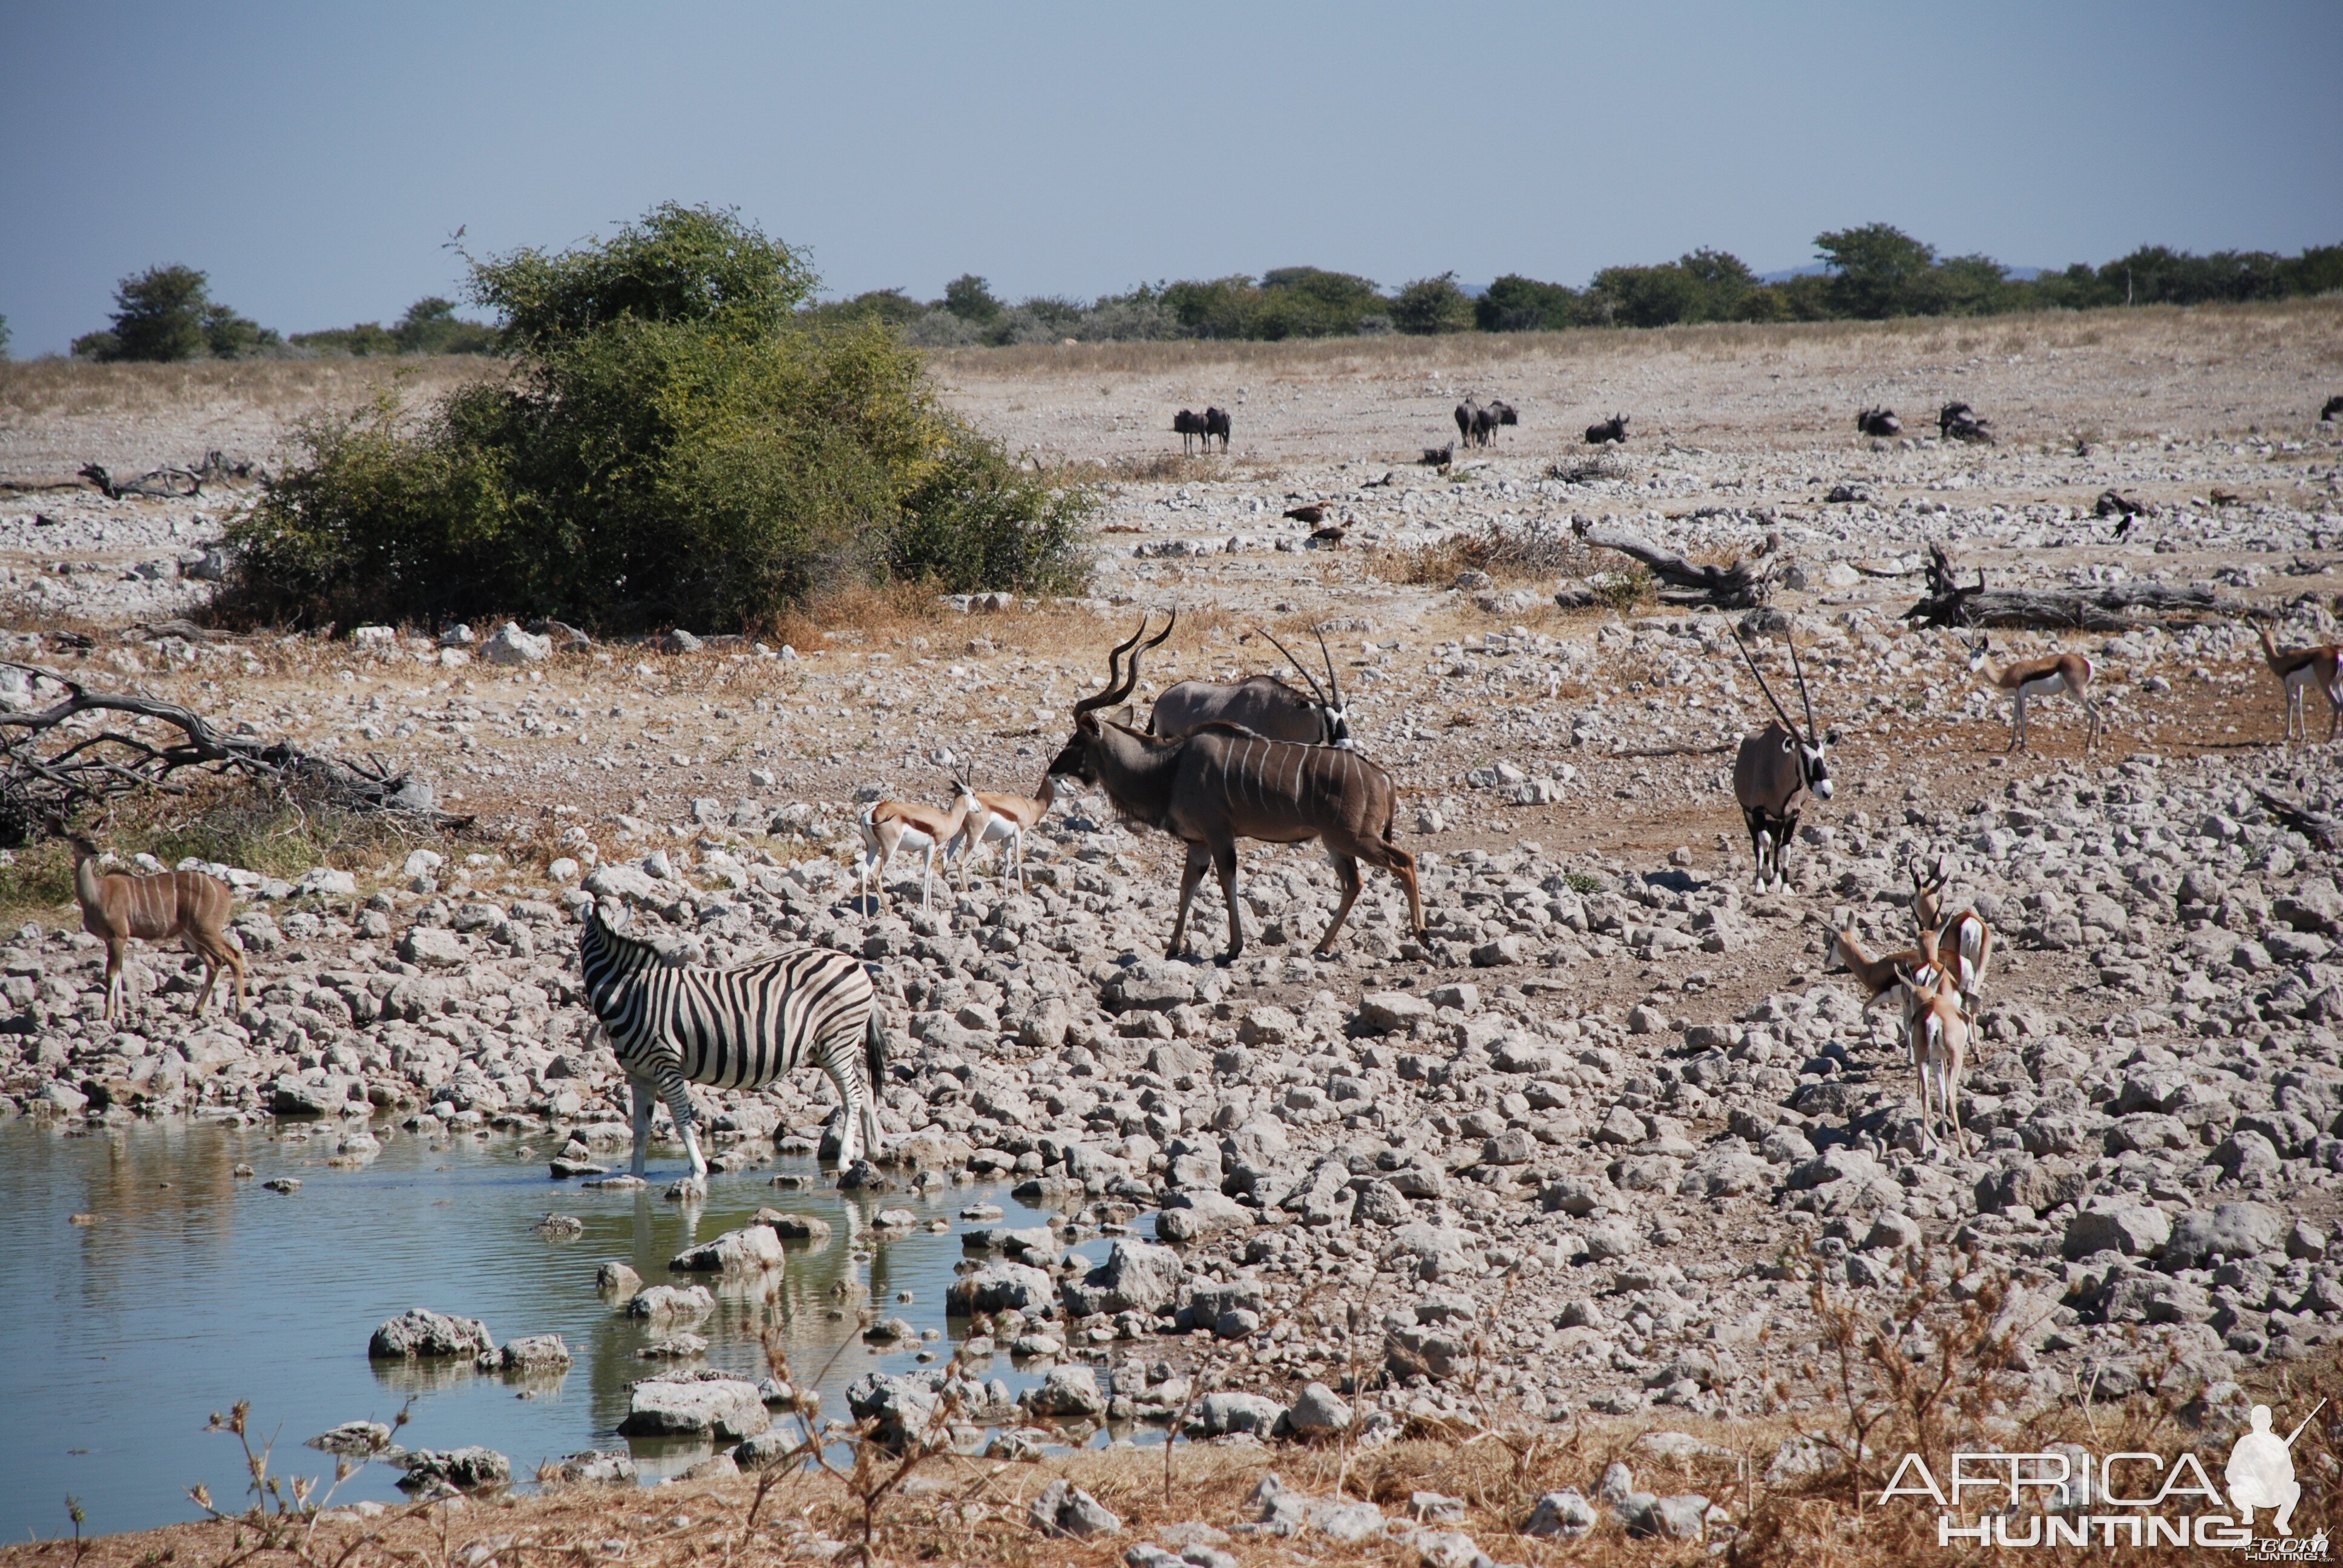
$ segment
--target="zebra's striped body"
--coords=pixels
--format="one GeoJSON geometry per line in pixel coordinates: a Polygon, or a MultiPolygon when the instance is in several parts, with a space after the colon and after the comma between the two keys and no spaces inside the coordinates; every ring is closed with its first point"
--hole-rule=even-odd
{"type": "Polygon", "coordinates": [[[885,1070],[885,1039],[870,976],[859,959],[809,945],[732,969],[667,965],[651,945],[619,934],[606,923],[598,906],[587,909],[578,950],[589,1005],[605,1030],[633,1091],[633,1174],[643,1175],[654,1093],[667,1104],[689,1156],[692,1183],[703,1182],[707,1166],[695,1136],[687,1081],[734,1089],[756,1088],[803,1065],[818,1066],[831,1078],[846,1112],[841,1132],[841,1164],[877,1151],[881,1144],[876,1098],[885,1070]]]}

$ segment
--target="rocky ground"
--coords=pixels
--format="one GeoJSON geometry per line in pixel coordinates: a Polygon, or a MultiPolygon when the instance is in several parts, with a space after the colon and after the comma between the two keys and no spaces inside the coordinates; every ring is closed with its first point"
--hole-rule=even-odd
{"type": "MultiPolygon", "coordinates": [[[[2255,789],[2336,809],[2335,747],[2280,748],[2280,697],[2241,620],[2069,638],[1996,633],[1998,657],[2069,647],[2092,657],[2110,734],[2090,756],[2071,703],[2042,704],[2025,755],[1952,638],[1901,628],[1931,542],[2002,586],[2210,583],[2295,643],[2333,639],[2343,542],[2333,429],[2312,423],[2343,312],[2328,307],[2033,323],[1606,336],[1512,344],[962,355],[941,368],[960,403],[1014,442],[1109,477],[1092,598],[841,625],[799,647],[583,648],[414,628],[362,642],[205,638],[163,623],[198,601],[226,497],[152,503],[46,490],[0,502],[19,658],[99,684],[139,684],[256,730],[417,763],[478,835],[279,879],[233,868],[255,991],[241,1015],[189,1021],[181,961],[146,952],[126,1020],[102,1021],[99,950],[47,909],[6,944],[0,1088],[23,1113],[100,1120],[143,1114],[322,1117],[417,1134],[492,1124],[571,1131],[568,1169],[612,1165],[626,1137],[621,1089],[576,990],[573,910],[593,892],[708,963],[805,940],[860,951],[880,966],[896,1045],[884,1115],[896,1182],[1010,1170],[1071,1220],[1058,1234],[981,1237],[959,1295],[994,1339],[1057,1337],[1066,1369],[1020,1419],[1187,1415],[1202,1434],[1647,1411],[1735,1420],[1814,1411],[1812,1284],[1884,1302],[1924,1260],[1961,1294],[2008,1275],[2020,1401],[2217,1385],[2343,1335],[2343,1271],[2326,1255],[2343,1181],[2343,902],[2332,852],[2275,822],[2255,789]],[[990,868],[924,909],[900,863],[884,909],[855,896],[852,815],[880,792],[938,799],[947,760],[990,789],[1028,789],[1139,610],[1178,605],[1182,630],[1148,664],[1148,685],[1276,666],[1251,628],[1326,628],[1363,746],[1402,782],[1401,840],[1422,858],[1430,935],[1414,940],[1393,883],[1373,872],[1336,954],[1312,958],[1333,880],[1314,853],[1245,848],[1248,949],[1219,967],[1220,910],[1200,906],[1192,960],[1165,961],[1177,859],[1090,797],[1051,813],[1021,890],[990,868]],[[1808,811],[1785,892],[1754,891],[1725,749],[1765,716],[1722,614],[1554,609],[1552,593],[1615,568],[1570,544],[1571,517],[1612,519],[1698,558],[1763,554],[1779,586],[1752,628],[1786,699],[1783,634],[1797,638],[1841,791],[1808,811]],[[1825,954],[1833,930],[1901,947],[1913,864],[1938,865],[1998,937],[1963,1102],[1966,1151],[1926,1150],[1901,1045],[1825,954]],[[1997,423],[1998,447],[1856,438],[1855,408],[1961,397],[1997,423]],[[1445,472],[1411,464],[1465,391],[1516,400],[1525,424],[1445,472]],[[1236,406],[1232,457],[1163,461],[1172,406],[1236,406]],[[1439,565],[1493,528],[1549,542],[1461,580],[1439,565]],[[1105,1232],[1126,1243],[1097,1276],[1056,1271],[1067,1241],[1105,1232]],[[1590,453],[1574,427],[1617,407],[1635,417],[1626,448],[1590,453]],[[2090,508],[2111,487],[2150,507],[2121,537],[2090,508]],[[1333,544],[1282,514],[1308,501],[1346,528],[1333,544]]],[[[817,1147],[829,1091],[808,1074],[752,1095],[701,1095],[729,1161],[817,1147]]],[[[0,442],[0,478],[49,479],[72,432],[19,419],[0,442]]],[[[196,431],[159,410],[116,441],[116,469],[186,460],[196,431]]],[[[23,708],[53,694],[19,670],[0,698],[23,708]]],[[[869,1390],[873,1412],[920,1394],[909,1384],[869,1390]]]]}

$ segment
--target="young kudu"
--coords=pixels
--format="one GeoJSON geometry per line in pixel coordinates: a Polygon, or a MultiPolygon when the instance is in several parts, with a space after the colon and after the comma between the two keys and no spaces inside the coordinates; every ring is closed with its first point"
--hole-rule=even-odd
{"type": "Polygon", "coordinates": [[[131,938],[156,943],[176,938],[203,962],[206,978],[192,1011],[202,1013],[223,968],[231,973],[236,1005],[240,1013],[246,1002],[246,959],[226,932],[232,908],[231,891],[224,883],[198,870],[180,870],[144,875],[100,872],[96,843],[78,834],[69,839],[75,851],[75,889],[85,931],[100,940],[106,947],[106,1019],[114,1020],[125,1000],[124,953],[131,938]]]}
{"type": "Polygon", "coordinates": [[[1764,891],[1770,879],[1777,888],[1787,883],[1783,854],[1800,820],[1799,796],[1809,791],[1818,799],[1829,800],[1835,790],[1828,773],[1822,738],[1815,727],[1811,703],[1794,641],[1789,646],[1806,722],[1803,736],[1771,690],[1736,628],[1734,636],[1756,682],[1778,720],[1743,740],[1736,757],[1733,779],[1735,797],[1745,817],[1755,860],[1755,887],[1764,891]]]}
{"type": "Polygon", "coordinates": [[[1110,653],[1110,678],[1104,689],[1075,704],[1073,732],[1048,770],[1102,788],[1121,817],[1161,829],[1188,845],[1178,910],[1167,955],[1180,954],[1194,891],[1208,864],[1216,869],[1227,905],[1230,940],[1222,961],[1233,960],[1242,951],[1243,930],[1236,890],[1236,841],[1242,838],[1277,844],[1321,840],[1336,870],[1342,891],[1341,902],[1315,952],[1329,952],[1362,888],[1360,859],[1393,870],[1408,896],[1411,932],[1422,940],[1424,925],[1414,858],[1392,841],[1397,789],[1383,769],[1346,749],[1271,740],[1231,724],[1213,722],[1179,739],[1158,738],[1101,717],[1098,710],[1125,700],[1138,678],[1141,656],[1170,636],[1171,625],[1145,644],[1146,617],[1138,633],[1110,653]],[[1124,653],[1131,657],[1127,673],[1118,667],[1124,653]]]}
{"type": "Polygon", "coordinates": [[[1321,633],[1319,638],[1331,689],[1322,689],[1304,665],[1265,629],[1262,634],[1273,644],[1312,689],[1308,698],[1273,675],[1256,675],[1236,683],[1182,681],[1166,689],[1155,702],[1147,724],[1148,734],[1176,739],[1212,721],[1232,724],[1271,739],[1344,747],[1353,744],[1338,678],[1321,633]]]}
{"type": "Polygon", "coordinates": [[[2343,648],[2334,645],[2280,649],[2267,625],[2258,628],[2268,668],[2282,685],[2286,699],[2286,743],[2291,745],[2298,731],[2305,745],[2309,744],[2305,699],[2306,690],[2317,689],[2331,709],[2329,740],[2336,739],[2338,726],[2343,726],[2343,648]]]}

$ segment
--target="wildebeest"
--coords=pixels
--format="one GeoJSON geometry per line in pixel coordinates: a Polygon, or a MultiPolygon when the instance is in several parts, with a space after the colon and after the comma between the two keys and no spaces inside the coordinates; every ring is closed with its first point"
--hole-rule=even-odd
{"type": "Polygon", "coordinates": [[[1519,421],[1517,410],[1507,402],[1493,399],[1489,406],[1489,412],[1493,415],[1494,425],[1503,427],[1518,427],[1519,421]]]}
{"type": "Polygon", "coordinates": [[[1204,417],[1182,407],[1174,417],[1172,430],[1182,437],[1183,452],[1193,453],[1196,438],[1202,437],[1209,443],[1209,436],[1204,417]]]}
{"type": "Polygon", "coordinates": [[[2328,397],[2323,407],[2319,417],[2321,422],[2334,422],[2339,415],[2343,415],[2343,393],[2328,397]]]}
{"type": "Polygon", "coordinates": [[[1778,719],[1742,741],[1735,761],[1733,781],[1736,800],[1744,813],[1755,862],[1754,885],[1765,891],[1770,879],[1777,888],[1786,882],[1783,853],[1800,821],[1799,796],[1809,791],[1818,799],[1829,800],[1835,790],[1826,765],[1823,738],[1815,729],[1811,703],[1794,640],[1789,647],[1806,721],[1803,735],[1772,692],[1736,628],[1734,634],[1757,685],[1778,719]]]}
{"type": "Polygon", "coordinates": [[[2110,488],[2102,492],[2095,500],[2093,511],[2096,517],[2102,518],[2116,517],[2126,518],[2145,513],[2147,509],[2146,506],[2122,495],[2117,489],[2110,488]]]}
{"type": "Polygon", "coordinates": [[[1203,435],[1208,449],[1212,437],[1219,437],[1224,454],[1228,449],[1232,429],[1232,419],[1231,412],[1209,406],[1203,416],[1203,435]]]}
{"type": "Polygon", "coordinates": [[[1459,432],[1459,440],[1468,447],[1476,444],[1475,421],[1482,410],[1476,399],[1467,398],[1455,407],[1453,415],[1459,432]]]}
{"type": "Polygon", "coordinates": [[[1518,425],[1518,414],[1511,406],[1501,400],[1492,400],[1486,407],[1469,401],[1455,410],[1460,431],[1469,446],[1487,447],[1493,442],[1494,434],[1500,427],[1518,425]]]}
{"type": "Polygon", "coordinates": [[[1885,438],[1899,435],[1903,427],[1895,411],[1889,408],[1870,407],[1858,413],[1857,427],[1859,433],[1872,437],[1885,438]]]}
{"type": "Polygon", "coordinates": [[[1353,743],[1331,653],[1318,635],[1331,689],[1322,689],[1305,667],[1272,635],[1262,632],[1312,688],[1308,697],[1272,675],[1258,674],[1235,683],[1182,681],[1165,690],[1154,704],[1145,729],[1151,737],[1178,738],[1213,722],[1231,723],[1271,739],[1347,748],[1353,743]]]}
{"type": "Polygon", "coordinates": [[[1940,410],[1939,418],[1940,436],[1944,438],[1988,445],[1996,444],[1987,421],[1976,416],[1970,405],[1962,400],[1946,404],[1940,410]]]}
{"type": "Polygon", "coordinates": [[[1242,952],[1243,930],[1236,888],[1236,844],[1239,838],[1274,843],[1322,842],[1336,871],[1342,898],[1315,951],[1329,951],[1363,886],[1359,859],[1393,870],[1408,897],[1408,931],[1422,941],[1424,925],[1414,858],[1393,840],[1397,790],[1388,773],[1351,749],[1270,740],[1234,725],[1216,721],[1180,739],[1157,739],[1101,716],[1097,710],[1125,700],[1137,680],[1145,622],[1139,633],[1111,652],[1106,689],[1075,704],[1073,731],[1048,770],[1101,787],[1123,819],[1160,828],[1187,844],[1178,910],[1167,955],[1179,954],[1194,891],[1208,864],[1217,869],[1228,909],[1229,941],[1224,961],[1242,952]],[[1124,652],[1132,655],[1128,675],[1116,668],[1124,652]]]}
{"type": "Polygon", "coordinates": [[[1614,413],[1607,421],[1585,427],[1584,443],[1597,446],[1611,442],[1624,443],[1627,438],[1628,416],[1614,413]]]}

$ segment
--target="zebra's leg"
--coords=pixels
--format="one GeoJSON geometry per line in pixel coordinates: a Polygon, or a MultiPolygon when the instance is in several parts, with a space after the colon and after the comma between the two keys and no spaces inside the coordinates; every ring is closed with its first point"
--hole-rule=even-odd
{"type": "Polygon", "coordinates": [[[662,1094],[687,1152],[690,1172],[684,1181],[688,1191],[705,1193],[708,1166],[698,1142],[694,1128],[695,1113],[685,1081],[679,1071],[661,1082],[662,1094]]]}
{"type": "Polygon", "coordinates": [[[654,1100],[654,1086],[644,1079],[629,1077],[629,1086],[631,1092],[633,1144],[630,1173],[639,1180],[645,1176],[648,1146],[650,1135],[654,1100]]]}

